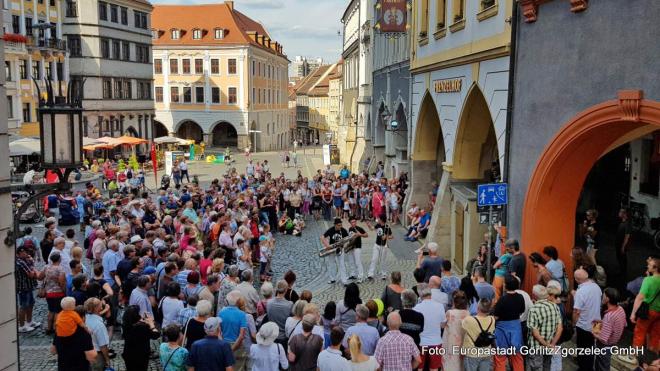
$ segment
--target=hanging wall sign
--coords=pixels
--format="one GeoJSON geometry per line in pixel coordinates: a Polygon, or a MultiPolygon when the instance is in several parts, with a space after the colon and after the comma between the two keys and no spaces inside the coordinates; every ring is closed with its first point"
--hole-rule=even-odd
{"type": "Polygon", "coordinates": [[[380,11],[380,19],[378,23],[380,27],[380,31],[386,33],[405,33],[407,30],[407,0],[378,0],[377,5],[380,11]]]}

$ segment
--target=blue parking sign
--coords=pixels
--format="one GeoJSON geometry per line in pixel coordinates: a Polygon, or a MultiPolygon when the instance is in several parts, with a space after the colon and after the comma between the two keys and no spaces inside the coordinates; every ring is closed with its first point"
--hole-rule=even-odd
{"type": "Polygon", "coordinates": [[[491,206],[506,205],[508,202],[508,183],[494,183],[492,184],[486,184],[478,185],[477,190],[478,195],[477,200],[478,206],[491,206]]]}

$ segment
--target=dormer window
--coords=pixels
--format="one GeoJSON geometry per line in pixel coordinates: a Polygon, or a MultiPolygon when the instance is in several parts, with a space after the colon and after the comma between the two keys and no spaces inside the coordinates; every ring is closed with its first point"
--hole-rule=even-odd
{"type": "Polygon", "coordinates": [[[223,39],[224,37],[224,29],[220,28],[216,28],[214,31],[214,35],[215,39],[223,39]]]}
{"type": "Polygon", "coordinates": [[[171,39],[176,40],[178,40],[180,37],[180,30],[178,29],[172,29],[171,32],[171,39]]]}
{"type": "Polygon", "coordinates": [[[202,30],[200,29],[194,29],[192,35],[193,39],[195,39],[197,40],[202,38],[202,30]]]}
{"type": "Polygon", "coordinates": [[[152,39],[158,39],[159,37],[159,30],[155,29],[151,29],[152,39]]]}

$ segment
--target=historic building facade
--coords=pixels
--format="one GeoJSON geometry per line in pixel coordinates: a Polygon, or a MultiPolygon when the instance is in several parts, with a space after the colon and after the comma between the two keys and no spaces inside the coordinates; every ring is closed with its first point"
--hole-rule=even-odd
{"type": "MultiPolygon", "coordinates": [[[[508,225],[512,236],[519,236],[527,254],[548,245],[556,245],[564,262],[570,262],[570,252],[575,243],[576,215],[584,215],[580,206],[599,209],[603,236],[610,222],[617,223],[616,214],[621,206],[615,194],[609,194],[612,212],[605,212],[606,203],[595,199],[584,203],[582,199],[595,165],[609,157],[623,147],[630,146],[618,167],[605,168],[608,173],[600,187],[607,187],[625,177],[613,176],[620,171],[628,176],[625,186],[629,186],[628,193],[637,196],[634,201],[645,204],[651,217],[657,217],[660,204],[658,197],[659,168],[660,86],[657,82],[660,77],[660,45],[651,29],[657,30],[657,16],[660,12],[660,3],[653,0],[643,0],[632,2],[603,2],[571,1],[572,7],[561,1],[538,2],[521,0],[517,27],[513,110],[508,158],[508,180],[511,185],[508,225]]],[[[632,242],[636,250],[640,249],[642,240],[637,238],[632,242]]],[[[646,255],[632,265],[643,268],[646,255]]]]}
{"type": "Polygon", "coordinates": [[[326,139],[326,134],[329,130],[330,116],[330,99],[329,92],[331,79],[337,79],[340,72],[339,64],[321,66],[314,70],[294,87],[296,99],[297,123],[298,139],[306,143],[325,143],[326,139]]]}
{"type": "Polygon", "coordinates": [[[364,169],[365,159],[370,156],[367,152],[367,127],[371,126],[372,119],[371,114],[372,51],[373,15],[373,3],[366,0],[351,0],[342,17],[343,31],[343,46],[342,57],[344,62],[343,66],[342,99],[343,114],[342,121],[338,131],[338,147],[341,156],[340,160],[343,164],[347,164],[354,172],[364,169]]]}
{"type": "Polygon", "coordinates": [[[336,71],[329,79],[329,90],[328,94],[329,98],[329,117],[328,130],[330,134],[328,141],[332,144],[337,144],[337,137],[340,124],[343,116],[342,107],[342,88],[343,66],[343,60],[339,60],[336,71]]]}
{"type": "Polygon", "coordinates": [[[288,103],[288,60],[284,54],[282,45],[271,39],[262,25],[235,9],[232,0],[224,3],[186,6],[156,6],[154,10],[154,62],[156,121],[168,132],[183,138],[206,142],[210,146],[236,146],[243,148],[249,145],[258,151],[274,150],[286,147],[290,141],[288,103]]]}
{"type": "Polygon", "coordinates": [[[8,129],[11,134],[19,134],[25,136],[39,136],[37,109],[40,97],[38,96],[39,90],[44,94],[46,80],[50,80],[56,92],[65,95],[69,78],[69,61],[66,43],[63,39],[63,12],[69,9],[62,0],[31,1],[27,0],[3,1],[6,7],[3,17],[6,89],[8,121],[8,129]],[[38,89],[34,82],[39,83],[38,89]]]}
{"type": "MultiPolygon", "coordinates": [[[[77,94],[82,89],[83,104],[84,136],[95,138],[106,136],[115,137],[126,135],[148,139],[153,137],[154,104],[152,98],[151,34],[150,30],[152,5],[146,0],[89,0],[87,1],[66,1],[62,8],[65,10],[63,28],[70,54],[70,72],[72,84],[72,94],[77,94]]],[[[142,146],[141,150],[145,151],[148,146],[142,146]]]]}
{"type": "Polygon", "coordinates": [[[411,189],[408,204],[414,201],[421,207],[429,207],[429,192],[437,192],[437,199],[433,207],[432,224],[429,234],[430,240],[439,242],[443,256],[451,257],[457,269],[462,270],[467,260],[475,254],[486,233],[486,225],[480,223],[476,202],[476,184],[500,180],[499,172],[505,154],[511,27],[508,21],[512,14],[513,0],[472,1],[444,0],[421,0],[414,3],[413,14],[410,67],[412,78],[410,165],[411,171],[411,189]]]}
{"type": "Polygon", "coordinates": [[[410,83],[411,79],[409,62],[410,54],[410,39],[407,34],[398,35],[375,32],[373,47],[373,87],[371,111],[371,125],[367,129],[367,155],[371,159],[368,171],[373,172],[379,161],[383,163],[386,177],[396,177],[409,170],[408,165],[408,151],[410,107],[410,83]]]}

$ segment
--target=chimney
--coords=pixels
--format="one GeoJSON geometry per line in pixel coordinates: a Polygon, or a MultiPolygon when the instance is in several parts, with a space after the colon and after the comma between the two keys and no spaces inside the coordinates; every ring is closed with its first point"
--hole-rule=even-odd
{"type": "Polygon", "coordinates": [[[225,2],[225,3],[229,8],[232,12],[234,9],[234,2],[233,0],[229,1],[230,0],[226,1],[225,2]]]}

